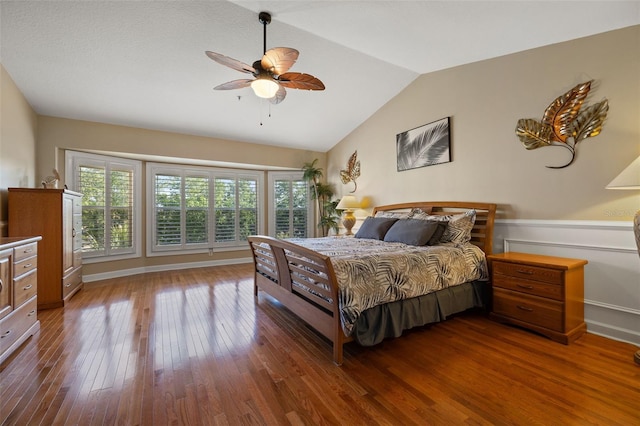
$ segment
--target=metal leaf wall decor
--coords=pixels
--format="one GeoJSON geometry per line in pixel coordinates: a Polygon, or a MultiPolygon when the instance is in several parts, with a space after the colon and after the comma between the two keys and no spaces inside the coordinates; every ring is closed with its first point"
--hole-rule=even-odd
{"type": "Polygon", "coordinates": [[[350,157],[348,161],[346,170],[340,170],[340,177],[343,184],[346,184],[350,182],[354,182],[354,187],[353,191],[349,191],[352,193],[356,191],[357,187],[356,179],[360,176],[360,163],[357,159],[357,151],[355,151],[350,157]]]}
{"type": "Polygon", "coordinates": [[[554,100],[546,109],[541,122],[534,119],[521,119],[517,121],[516,134],[526,149],[530,150],[546,146],[562,146],[571,152],[571,158],[569,162],[561,166],[545,166],[557,169],[566,167],[573,163],[576,155],[577,144],[586,138],[596,136],[601,132],[609,108],[607,98],[580,111],[590,91],[592,80],[576,86],[568,92],[554,100]]]}

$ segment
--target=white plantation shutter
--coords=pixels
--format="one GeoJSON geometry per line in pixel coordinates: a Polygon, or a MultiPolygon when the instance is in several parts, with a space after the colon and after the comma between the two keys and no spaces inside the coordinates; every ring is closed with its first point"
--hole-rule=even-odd
{"type": "Polygon", "coordinates": [[[153,243],[149,245],[152,252],[173,252],[177,250],[193,250],[197,252],[218,247],[245,247],[247,236],[258,233],[260,226],[259,204],[262,172],[235,171],[230,169],[219,169],[200,167],[185,167],[150,164],[147,169],[150,181],[154,182],[154,187],[150,197],[155,208],[152,224],[153,243]]]}
{"type": "Polygon", "coordinates": [[[133,213],[133,201],[134,173],[132,169],[123,167],[117,163],[110,166],[110,177],[108,185],[110,196],[108,221],[110,232],[108,233],[111,252],[131,251],[133,247],[133,230],[134,226],[133,213]]]}
{"type": "Polygon", "coordinates": [[[77,176],[77,191],[83,194],[82,220],[83,224],[82,241],[83,255],[106,255],[106,249],[105,243],[106,231],[106,171],[104,166],[94,166],[82,165],[78,167],[77,176]]]}
{"type": "Polygon", "coordinates": [[[308,214],[310,205],[309,186],[307,182],[302,180],[296,180],[292,182],[292,200],[291,204],[292,212],[292,221],[291,228],[293,236],[299,238],[306,238],[310,236],[308,233],[310,219],[309,221],[310,214],[308,214]]]}
{"type": "Polygon", "coordinates": [[[214,189],[215,199],[214,209],[215,213],[215,241],[219,243],[233,241],[236,239],[236,183],[235,179],[231,178],[220,177],[215,179],[215,185],[214,189]]]}
{"type": "Polygon", "coordinates": [[[205,176],[186,176],[185,181],[184,193],[185,195],[185,236],[187,244],[207,243],[209,240],[208,236],[209,220],[209,178],[205,176]]]}
{"type": "Polygon", "coordinates": [[[301,172],[269,172],[269,179],[270,235],[280,238],[305,238],[313,235],[312,214],[312,207],[309,190],[309,184],[303,180],[301,172]]]}
{"type": "Polygon", "coordinates": [[[154,205],[155,227],[155,244],[161,246],[182,245],[181,216],[182,211],[181,204],[182,180],[181,176],[162,174],[157,174],[154,180],[154,188],[155,200],[154,205]]]}
{"type": "Polygon", "coordinates": [[[238,177],[238,210],[239,217],[238,240],[242,241],[246,241],[249,235],[254,235],[258,233],[258,195],[258,180],[254,177],[238,177]]]}
{"type": "Polygon", "coordinates": [[[274,202],[275,210],[274,208],[275,218],[275,236],[280,237],[287,237],[291,236],[291,228],[292,218],[290,206],[291,194],[291,181],[287,180],[275,180],[274,185],[274,191],[275,195],[274,202]]]}
{"type": "Polygon", "coordinates": [[[66,151],[66,180],[70,188],[83,194],[82,200],[83,238],[82,250],[84,259],[99,259],[103,257],[127,257],[138,256],[140,251],[139,228],[140,217],[136,212],[136,207],[140,202],[141,162],[98,155],[66,151]]]}

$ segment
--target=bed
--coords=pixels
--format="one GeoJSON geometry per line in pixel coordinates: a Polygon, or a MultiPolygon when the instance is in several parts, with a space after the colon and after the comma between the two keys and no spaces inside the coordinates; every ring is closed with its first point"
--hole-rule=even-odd
{"type": "Polygon", "coordinates": [[[486,255],[491,254],[496,205],[491,203],[438,201],[405,203],[374,207],[372,217],[388,217],[398,219],[426,219],[430,222],[444,221],[446,235],[442,243],[425,246],[418,244],[339,236],[319,238],[282,240],[258,235],[248,237],[255,267],[254,282],[254,294],[257,298],[260,289],[270,295],[333,343],[333,361],[339,365],[343,362],[343,344],[354,340],[363,345],[373,345],[388,337],[398,337],[406,329],[441,321],[453,314],[484,305],[488,275],[486,255]],[[473,218],[466,229],[466,240],[457,240],[451,233],[456,231],[456,221],[463,217],[466,222],[471,214],[473,218]],[[461,258],[470,264],[464,269],[461,258]]]}

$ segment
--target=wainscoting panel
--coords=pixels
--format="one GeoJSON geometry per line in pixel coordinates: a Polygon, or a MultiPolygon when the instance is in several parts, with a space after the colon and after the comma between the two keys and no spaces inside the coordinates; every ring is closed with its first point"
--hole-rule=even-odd
{"type": "Polygon", "coordinates": [[[631,222],[577,221],[502,220],[496,220],[494,239],[494,252],[512,251],[584,259],[589,262],[585,267],[585,320],[589,332],[640,345],[640,257],[636,248],[631,222]]]}

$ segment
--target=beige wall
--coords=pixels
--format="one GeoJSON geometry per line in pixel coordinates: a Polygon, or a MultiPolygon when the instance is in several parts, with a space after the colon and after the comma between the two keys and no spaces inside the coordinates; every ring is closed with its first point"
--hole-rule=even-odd
{"type": "Polygon", "coordinates": [[[37,116],[2,65],[0,63],[0,236],[6,236],[8,231],[6,222],[8,214],[7,209],[7,187],[30,187],[36,185],[36,161],[35,157],[37,129],[37,116]]]}
{"type": "MultiPolygon", "coordinates": [[[[115,153],[129,157],[151,155],[172,158],[178,163],[185,163],[195,160],[231,163],[276,168],[300,169],[304,163],[317,158],[323,167],[326,163],[326,153],[300,150],[164,132],[98,123],[41,116],[38,120],[37,168],[39,174],[49,174],[55,166],[64,177],[64,150],[99,151],[115,153]]],[[[111,271],[149,267],[166,264],[219,261],[249,256],[249,251],[215,252],[212,257],[207,254],[174,256],[162,256],[89,264],[85,265],[83,273],[87,275],[106,273],[111,271]]],[[[143,241],[146,241],[146,223],[142,223],[143,241]]],[[[147,208],[143,207],[143,217],[147,208]]]]}
{"type": "Polygon", "coordinates": [[[604,187],[640,153],[640,26],[628,28],[423,75],[328,152],[327,176],[336,185],[338,194],[350,191],[352,186],[343,186],[339,179],[339,169],[344,168],[350,155],[357,149],[362,171],[356,195],[371,197],[373,205],[419,200],[462,200],[495,202],[499,204],[501,218],[589,220],[630,220],[640,205],[640,194],[635,191],[608,191],[604,187]],[[607,97],[610,105],[608,118],[600,135],[578,143],[576,162],[566,168],[557,170],[549,169],[544,165],[559,165],[568,160],[568,151],[560,147],[545,147],[527,152],[514,133],[518,118],[541,118],[546,106],[579,83],[595,79],[587,105],[607,97]],[[401,172],[396,171],[395,134],[448,116],[451,117],[451,138],[452,162],[401,172]]]}

